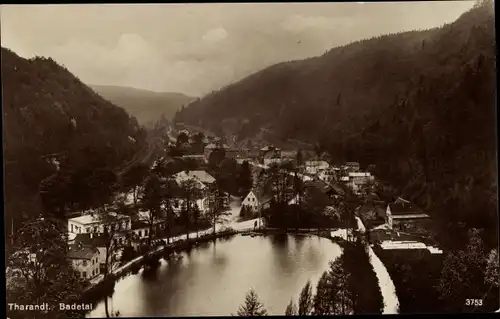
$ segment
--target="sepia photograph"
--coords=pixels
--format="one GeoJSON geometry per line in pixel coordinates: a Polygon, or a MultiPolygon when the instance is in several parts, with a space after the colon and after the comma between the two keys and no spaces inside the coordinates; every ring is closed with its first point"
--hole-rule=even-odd
{"type": "Polygon", "coordinates": [[[462,1],[205,3],[24,4],[0,5],[6,315],[7,319],[132,318],[210,316],[304,316],[493,313],[500,310],[496,40],[494,0],[462,1]]]}

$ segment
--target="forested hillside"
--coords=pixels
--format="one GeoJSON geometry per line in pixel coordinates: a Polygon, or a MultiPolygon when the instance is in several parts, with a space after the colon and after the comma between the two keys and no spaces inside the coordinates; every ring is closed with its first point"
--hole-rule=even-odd
{"type": "Polygon", "coordinates": [[[105,167],[109,169],[115,169],[133,157],[137,152],[145,147],[145,132],[138,124],[136,119],[128,115],[125,111],[100,97],[67,70],[51,59],[39,57],[27,60],[18,56],[10,50],[2,48],[1,54],[2,86],[3,130],[5,190],[6,226],[10,228],[11,217],[26,214],[38,214],[41,210],[38,196],[39,182],[56,172],[58,162],[61,169],[69,167],[105,167]]]}
{"type": "MultiPolygon", "coordinates": [[[[231,130],[241,139],[256,135],[264,126],[285,139],[294,138],[320,144],[336,161],[357,160],[364,166],[375,163],[377,176],[383,181],[395,187],[398,192],[433,213],[450,234],[463,227],[488,228],[491,242],[496,242],[497,215],[496,166],[496,100],[494,12],[491,2],[483,2],[454,22],[435,29],[386,35],[335,48],[321,56],[304,60],[280,63],[257,73],[192,103],[176,115],[176,121],[203,126],[216,131],[220,123],[232,123],[223,127],[231,130]]],[[[455,244],[460,243],[456,235],[453,239],[455,244]]]]}
{"type": "Polygon", "coordinates": [[[124,108],[128,113],[137,118],[141,125],[149,125],[153,124],[163,116],[168,119],[172,118],[177,110],[195,99],[181,93],[165,92],[156,92],[127,87],[96,85],[91,85],[92,89],[103,97],[116,105],[124,108]]]}

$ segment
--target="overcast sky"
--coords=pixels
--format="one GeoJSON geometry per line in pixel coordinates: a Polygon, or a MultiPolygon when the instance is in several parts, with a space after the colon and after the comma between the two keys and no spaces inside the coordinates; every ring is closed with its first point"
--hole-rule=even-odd
{"type": "Polygon", "coordinates": [[[473,6],[473,1],[443,1],[439,2],[362,3],[228,4],[144,4],[96,5],[92,4],[52,5],[1,5],[1,44],[24,57],[36,55],[49,56],[66,67],[86,83],[128,86],[156,91],[180,92],[196,96],[200,96],[277,62],[298,59],[322,54],[328,49],[357,40],[383,34],[406,30],[430,28],[454,21],[458,16],[473,6]]]}

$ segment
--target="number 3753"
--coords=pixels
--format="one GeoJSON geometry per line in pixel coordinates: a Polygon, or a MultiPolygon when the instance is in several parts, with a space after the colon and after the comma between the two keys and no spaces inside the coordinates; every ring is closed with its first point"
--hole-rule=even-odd
{"type": "Polygon", "coordinates": [[[466,299],[465,301],[465,305],[468,306],[482,306],[483,304],[483,300],[481,299],[466,299]]]}

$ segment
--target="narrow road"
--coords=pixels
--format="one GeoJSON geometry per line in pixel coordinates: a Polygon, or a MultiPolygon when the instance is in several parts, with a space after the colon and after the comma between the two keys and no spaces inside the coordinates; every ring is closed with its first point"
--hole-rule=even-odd
{"type": "MultiPolygon", "coordinates": [[[[395,286],[385,266],[375,253],[369,244],[367,245],[369,258],[378,280],[382,296],[384,306],[382,314],[399,314],[399,301],[396,292],[395,286]]],[[[361,233],[365,233],[366,229],[363,223],[359,217],[356,217],[358,229],[361,233]]]]}

